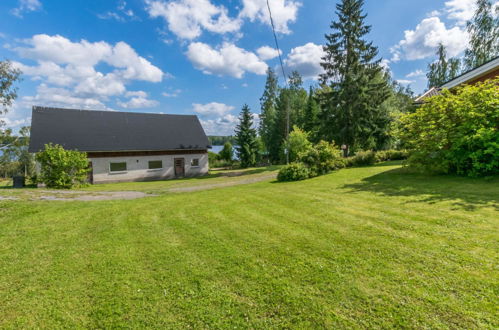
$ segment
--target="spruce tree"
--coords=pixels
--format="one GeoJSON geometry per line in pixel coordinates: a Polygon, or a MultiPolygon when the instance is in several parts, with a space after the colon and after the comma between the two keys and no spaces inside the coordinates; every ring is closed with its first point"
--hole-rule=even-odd
{"type": "Polygon", "coordinates": [[[376,114],[381,105],[389,96],[389,87],[386,81],[377,79],[382,72],[380,64],[381,59],[376,59],[379,50],[372,43],[365,40],[366,36],[372,28],[364,23],[366,17],[363,13],[364,0],[343,0],[336,5],[338,20],[331,23],[332,33],[326,35],[325,55],[321,64],[324,69],[325,73],[321,75],[321,84],[330,86],[330,92],[326,94],[325,107],[321,113],[321,134],[324,139],[333,140],[339,144],[345,144],[348,149],[368,148],[372,147],[372,135],[375,131],[388,130],[389,126],[377,127],[376,114]]]}
{"type": "Polygon", "coordinates": [[[318,117],[320,110],[319,106],[315,98],[315,94],[314,90],[312,86],[310,86],[307,102],[304,115],[304,122],[303,129],[309,133],[310,138],[313,142],[317,142],[318,125],[319,127],[318,117]]]}
{"type": "Polygon", "coordinates": [[[241,163],[241,168],[246,168],[255,165],[258,150],[257,137],[257,133],[253,126],[253,115],[250,111],[249,106],[245,104],[242,109],[240,114],[239,121],[240,121],[236,128],[235,132],[236,136],[236,141],[238,145],[236,149],[238,154],[239,159],[241,163]]]}
{"type": "Polygon", "coordinates": [[[477,9],[472,19],[467,24],[467,29],[470,36],[469,48],[465,52],[464,62],[467,69],[470,70],[483,64],[498,56],[499,56],[499,5],[495,5],[493,10],[490,0],[477,0],[477,9]]]}
{"type": "Polygon", "coordinates": [[[446,82],[451,80],[458,76],[460,71],[460,60],[455,58],[447,59],[446,48],[440,43],[436,54],[439,59],[435,62],[428,65],[428,71],[427,75],[429,88],[442,86],[446,82]]]}
{"type": "Polygon", "coordinates": [[[278,90],[278,79],[274,71],[270,68],[268,68],[267,73],[267,77],[263,94],[260,99],[261,109],[259,129],[259,134],[267,151],[267,152],[271,153],[273,141],[272,140],[273,130],[275,125],[276,115],[276,106],[278,90]]]}

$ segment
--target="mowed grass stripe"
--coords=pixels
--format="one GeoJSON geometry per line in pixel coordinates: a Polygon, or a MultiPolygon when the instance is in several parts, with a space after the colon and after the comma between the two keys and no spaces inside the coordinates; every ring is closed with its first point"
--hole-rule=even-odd
{"type": "Polygon", "coordinates": [[[50,203],[1,202],[0,227],[0,261],[5,272],[0,272],[0,296],[12,299],[0,307],[3,316],[0,326],[73,326],[98,328],[119,327],[253,327],[257,328],[366,327],[443,327],[468,328],[497,326],[497,241],[496,182],[440,177],[421,182],[419,176],[393,172],[399,165],[345,170],[308,181],[287,184],[263,183],[130,201],[50,203]]]}

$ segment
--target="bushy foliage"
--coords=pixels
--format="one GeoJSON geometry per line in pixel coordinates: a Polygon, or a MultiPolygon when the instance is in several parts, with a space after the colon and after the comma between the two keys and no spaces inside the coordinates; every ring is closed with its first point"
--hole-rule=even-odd
{"type": "Polygon", "coordinates": [[[308,179],[310,175],[310,170],[302,163],[292,163],[281,168],[278,173],[277,180],[281,182],[290,181],[298,181],[308,179]]]}
{"type": "Polygon", "coordinates": [[[453,91],[443,90],[442,94],[431,98],[414,113],[402,117],[403,128],[400,136],[410,150],[409,165],[425,171],[445,173],[454,173],[471,176],[481,176],[499,174],[499,168],[499,78],[472,86],[464,86],[453,91]]]}
{"type": "Polygon", "coordinates": [[[231,143],[230,142],[226,142],[224,145],[223,149],[220,151],[219,158],[224,161],[228,163],[231,163],[233,159],[233,147],[231,143]]]}
{"type": "Polygon", "coordinates": [[[377,151],[375,157],[376,155],[376,162],[390,161],[393,160],[403,160],[407,159],[408,155],[407,151],[403,150],[384,150],[380,151],[377,151]]]}
{"type": "Polygon", "coordinates": [[[69,150],[65,150],[61,145],[56,145],[48,144],[43,151],[39,152],[36,156],[36,160],[40,165],[40,174],[39,181],[45,183],[47,187],[56,188],[65,188],[67,189],[84,184],[87,180],[88,166],[88,161],[86,153],[69,150]]]}
{"type": "Polygon", "coordinates": [[[336,147],[334,143],[330,143],[325,141],[321,141],[313,147],[308,149],[305,153],[301,154],[300,158],[301,162],[305,164],[309,168],[310,172],[310,177],[313,177],[326,174],[332,171],[345,167],[344,161],[341,156],[341,151],[336,147]]]}
{"type": "Polygon", "coordinates": [[[376,152],[372,151],[357,151],[354,156],[348,158],[347,163],[348,161],[348,166],[365,166],[374,165],[377,161],[376,152]]]}
{"type": "Polygon", "coordinates": [[[292,132],[290,133],[285,145],[289,153],[289,161],[294,162],[299,160],[301,154],[305,153],[312,147],[312,143],[309,140],[309,133],[308,133],[296,126],[294,126],[292,132]]]}

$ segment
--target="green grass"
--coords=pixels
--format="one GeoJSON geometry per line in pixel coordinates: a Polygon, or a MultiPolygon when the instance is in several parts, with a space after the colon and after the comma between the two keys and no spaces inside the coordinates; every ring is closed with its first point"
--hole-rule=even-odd
{"type": "Polygon", "coordinates": [[[499,299],[499,181],[456,177],[427,176],[405,173],[396,163],[381,166],[347,169],[322,177],[295,183],[266,182],[188,193],[178,193],[130,201],[74,202],[46,202],[0,201],[0,328],[74,328],[150,327],[159,328],[375,328],[401,327],[412,328],[497,328],[499,299]]]}

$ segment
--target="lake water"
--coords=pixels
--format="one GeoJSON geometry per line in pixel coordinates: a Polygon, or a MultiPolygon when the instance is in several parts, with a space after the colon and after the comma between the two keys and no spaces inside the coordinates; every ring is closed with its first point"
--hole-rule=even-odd
{"type": "MultiPolygon", "coordinates": [[[[223,147],[224,146],[217,145],[213,145],[211,149],[209,151],[213,152],[214,153],[218,154],[222,151],[223,147]]],[[[236,146],[233,146],[233,159],[238,159],[237,156],[236,150],[236,146]]]]}
{"type": "Polygon", "coordinates": [[[220,152],[223,148],[223,146],[215,145],[213,146],[212,147],[210,151],[215,153],[217,154],[221,153],[220,152]]]}

